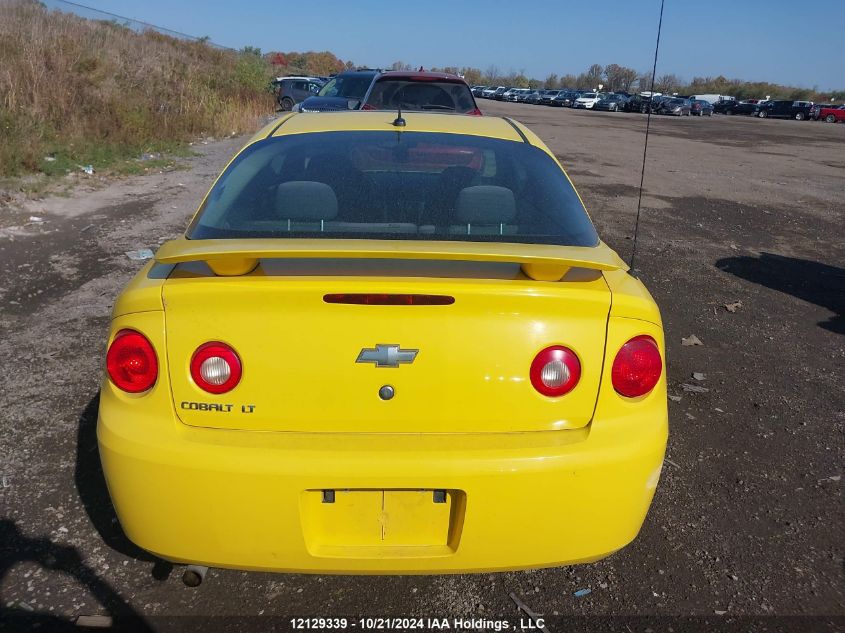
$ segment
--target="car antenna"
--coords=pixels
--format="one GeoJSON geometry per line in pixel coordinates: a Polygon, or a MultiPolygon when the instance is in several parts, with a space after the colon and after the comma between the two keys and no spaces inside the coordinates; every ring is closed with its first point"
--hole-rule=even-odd
{"type": "Polygon", "coordinates": [[[406,122],[402,116],[401,105],[398,105],[398,113],[397,118],[392,122],[393,126],[398,127],[406,127],[406,122]]]}
{"type": "Polygon", "coordinates": [[[629,266],[632,272],[634,271],[634,265],[637,248],[638,232],[641,210],[642,197],[649,133],[655,83],[656,67],[658,56],[660,36],[662,27],[662,20],[665,0],[661,0],[660,14],[658,27],[649,98],[649,105],[647,113],[647,122],[645,136],[642,167],[635,224],[635,228],[633,240],[633,246],[629,266]]]}

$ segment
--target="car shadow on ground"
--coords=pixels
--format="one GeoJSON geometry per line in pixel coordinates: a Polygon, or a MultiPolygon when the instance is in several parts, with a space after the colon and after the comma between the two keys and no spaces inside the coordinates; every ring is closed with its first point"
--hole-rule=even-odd
{"type": "Polygon", "coordinates": [[[97,532],[104,543],[122,555],[141,561],[153,563],[152,574],[155,579],[164,580],[168,578],[173,568],[172,564],[156,557],[135,545],[127,538],[120,525],[111,502],[101,465],[96,436],[96,430],[99,402],[99,392],[90,401],[80,416],[77,439],[77,453],[74,477],[79,496],[85,510],[97,532]]]}
{"type": "Polygon", "coordinates": [[[845,273],[845,269],[812,261],[763,252],[759,257],[746,256],[725,258],[716,261],[716,267],[744,279],[794,296],[833,311],[834,315],[829,319],[818,324],[822,328],[838,334],[845,334],[845,273]]]}
{"type": "MultiPolygon", "coordinates": [[[[57,544],[46,538],[30,538],[21,533],[14,521],[0,518],[0,587],[4,586],[4,580],[16,564],[29,562],[37,564],[46,570],[71,578],[85,587],[111,619],[112,631],[116,627],[121,631],[153,632],[143,618],[85,563],[75,547],[57,544]]],[[[21,601],[9,603],[1,597],[3,607],[0,613],[0,630],[21,631],[41,630],[52,632],[90,630],[80,629],[76,621],[50,613],[36,611],[29,603],[21,601]]]]}

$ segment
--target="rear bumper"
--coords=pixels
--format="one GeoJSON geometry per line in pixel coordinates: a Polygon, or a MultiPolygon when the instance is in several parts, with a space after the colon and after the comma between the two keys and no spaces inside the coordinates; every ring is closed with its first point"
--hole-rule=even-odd
{"type": "MultiPolygon", "coordinates": [[[[449,573],[541,567],[595,561],[623,547],[637,536],[657,485],[667,438],[666,414],[643,419],[628,417],[594,422],[588,429],[508,434],[314,434],[229,431],[187,427],[172,414],[151,416],[106,383],[103,387],[98,424],[99,449],[112,501],[128,538],[141,547],[171,561],[242,569],[323,573],[449,573]],[[321,490],[450,490],[452,502],[448,531],[442,541],[424,532],[389,548],[374,541],[337,542],[327,507],[314,499],[321,490]]],[[[374,526],[386,516],[373,517],[374,526]]]]}

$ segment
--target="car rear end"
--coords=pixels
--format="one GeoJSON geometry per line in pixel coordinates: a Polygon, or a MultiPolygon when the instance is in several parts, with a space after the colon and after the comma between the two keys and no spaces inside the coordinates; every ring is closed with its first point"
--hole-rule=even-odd
{"type": "Polygon", "coordinates": [[[408,113],[404,129],[386,128],[379,113],[327,116],[339,130],[314,129],[313,117],[295,115],[272,134],[248,146],[220,176],[183,239],[165,244],[119,298],[111,327],[97,433],[104,470],[121,524],[132,542],[168,560],[242,569],[355,573],[443,573],[549,566],[596,560],[628,544],[639,531],[659,478],[667,432],[664,344],[659,313],[648,293],[610,249],[599,242],[579,199],[552,155],[531,132],[505,121],[408,113]]]}

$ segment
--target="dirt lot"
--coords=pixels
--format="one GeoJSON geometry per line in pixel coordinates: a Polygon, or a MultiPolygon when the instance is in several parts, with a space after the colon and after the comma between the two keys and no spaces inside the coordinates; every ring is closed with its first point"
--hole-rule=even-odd
{"type": "MultiPolygon", "coordinates": [[[[667,335],[670,395],[671,437],[663,477],[642,533],[632,545],[602,562],[586,566],[525,572],[441,577],[352,577],[288,576],[213,570],[202,588],[190,590],[179,581],[180,573],[131,545],[121,533],[108,500],[95,444],[97,396],[109,311],[115,297],[140,264],[126,257],[125,250],[154,247],[182,231],[193,208],[242,139],[200,145],[201,155],[189,161],[190,169],[142,177],[0,211],[0,352],[5,360],[0,389],[0,609],[15,631],[43,623],[45,631],[89,613],[145,619],[150,630],[183,630],[193,621],[163,616],[371,615],[470,616],[519,618],[508,593],[518,594],[534,611],[549,616],[701,616],[711,631],[725,621],[745,631],[753,615],[765,630],[843,630],[845,626],[842,493],[845,353],[845,125],[726,117],[707,119],[653,118],[636,268],[661,306],[667,335]],[[680,339],[695,334],[703,346],[683,346],[680,339]],[[706,387],[707,393],[687,393],[682,384],[706,387]],[[799,621],[778,616],[827,616],[799,621]],[[734,313],[724,307],[739,301],[734,313]]],[[[644,116],[482,102],[486,114],[506,114],[529,124],[560,157],[582,194],[603,238],[626,258],[631,251],[646,120],[644,116]]],[[[579,630],[572,625],[606,625],[608,630],[687,630],[689,623],[671,619],[551,621],[550,630],[579,630]]],[[[269,629],[269,620],[218,620],[239,628],[269,629]]]]}

